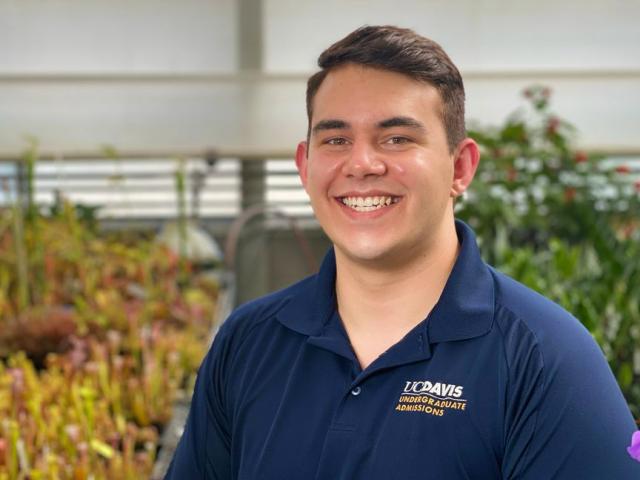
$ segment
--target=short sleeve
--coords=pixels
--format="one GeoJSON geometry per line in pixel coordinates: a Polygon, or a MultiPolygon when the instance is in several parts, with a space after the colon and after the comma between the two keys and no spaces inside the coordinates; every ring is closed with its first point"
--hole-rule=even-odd
{"type": "Polygon", "coordinates": [[[226,480],[231,478],[230,444],[230,430],[223,399],[225,390],[223,374],[228,355],[228,336],[225,330],[226,322],[215,337],[211,347],[199,369],[189,413],[183,434],[164,480],[203,479],[226,480]]]}
{"type": "Polygon", "coordinates": [[[626,447],[636,427],[624,398],[601,350],[588,332],[580,325],[564,325],[558,323],[557,339],[540,339],[521,324],[507,330],[505,353],[509,370],[509,383],[507,391],[504,434],[505,450],[502,466],[503,478],[528,480],[551,479],[595,479],[613,478],[621,480],[640,478],[640,465],[627,455],[626,447]]]}

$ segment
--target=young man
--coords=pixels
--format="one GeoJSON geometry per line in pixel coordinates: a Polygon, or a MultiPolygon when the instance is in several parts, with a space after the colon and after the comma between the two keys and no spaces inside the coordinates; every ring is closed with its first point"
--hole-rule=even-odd
{"type": "Polygon", "coordinates": [[[295,160],[318,220],[335,246],[326,257],[319,273],[285,290],[242,306],[223,324],[199,373],[189,419],[167,478],[310,480],[404,479],[640,479],[640,468],[624,450],[636,426],[600,349],[579,322],[556,305],[482,263],[471,228],[454,220],[453,203],[470,185],[479,161],[478,146],[464,134],[464,88],[458,70],[439,45],[408,30],[391,27],[364,27],[352,33],[319,56],[321,71],[309,79],[307,97],[309,128],[307,141],[299,144],[295,160]]]}

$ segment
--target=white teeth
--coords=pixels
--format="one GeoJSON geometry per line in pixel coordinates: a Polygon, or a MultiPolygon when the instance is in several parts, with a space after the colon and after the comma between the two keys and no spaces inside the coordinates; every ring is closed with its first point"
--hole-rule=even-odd
{"type": "Polygon", "coordinates": [[[376,210],[397,202],[398,198],[383,196],[377,197],[343,197],[341,202],[345,205],[359,212],[366,212],[376,210]]]}

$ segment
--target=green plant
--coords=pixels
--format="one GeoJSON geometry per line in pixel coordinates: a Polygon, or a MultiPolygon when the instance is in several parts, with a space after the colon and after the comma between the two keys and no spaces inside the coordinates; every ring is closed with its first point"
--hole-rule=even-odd
{"type": "Polygon", "coordinates": [[[581,243],[596,228],[600,229],[604,224],[618,236],[637,226],[640,204],[638,194],[640,184],[634,184],[625,165],[614,166],[602,157],[572,148],[575,129],[551,110],[549,88],[533,87],[524,91],[529,107],[515,111],[501,127],[471,130],[469,134],[477,140],[481,148],[482,158],[473,186],[466,199],[457,206],[458,215],[467,220],[483,240],[484,254],[492,262],[496,261],[500,244],[545,246],[551,237],[558,237],[572,243],[581,243]]]}
{"type": "Polygon", "coordinates": [[[185,265],[187,245],[187,225],[186,188],[186,161],[182,158],[178,158],[178,165],[174,175],[175,179],[176,200],[177,204],[179,252],[181,274],[184,278],[186,276],[185,265]]]}
{"type": "MultiPolygon", "coordinates": [[[[0,340],[0,478],[111,479],[147,478],[154,462],[160,432],[170,417],[173,403],[180,390],[192,388],[195,372],[205,351],[212,325],[218,285],[196,274],[180,279],[180,259],[163,246],[146,239],[127,240],[102,237],[82,222],[71,204],[63,202],[54,217],[38,217],[43,254],[29,259],[27,276],[36,268],[46,273],[47,282],[30,286],[39,304],[24,306],[14,301],[19,284],[16,274],[14,245],[19,240],[10,227],[17,210],[2,212],[0,236],[0,340]]],[[[29,226],[25,224],[25,242],[32,238],[29,226]]],[[[190,273],[190,265],[185,260],[184,271],[190,273]]]]}
{"type": "Polygon", "coordinates": [[[573,149],[572,142],[576,130],[550,110],[550,90],[544,87],[531,87],[524,92],[530,108],[515,112],[501,127],[481,129],[471,132],[480,145],[483,158],[471,191],[466,199],[457,206],[457,215],[469,222],[476,230],[484,257],[497,267],[559,303],[583,322],[599,343],[607,357],[635,417],[640,419],[640,264],[632,259],[640,258],[640,182],[632,180],[627,165],[613,165],[602,157],[573,149]]]}

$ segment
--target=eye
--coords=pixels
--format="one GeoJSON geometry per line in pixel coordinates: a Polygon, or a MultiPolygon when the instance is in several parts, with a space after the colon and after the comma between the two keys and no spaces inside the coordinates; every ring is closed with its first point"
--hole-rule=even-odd
{"type": "Polygon", "coordinates": [[[401,136],[394,136],[389,138],[386,142],[387,143],[394,145],[401,145],[406,144],[411,142],[411,139],[401,136]]]}
{"type": "Polygon", "coordinates": [[[345,145],[348,143],[347,139],[346,139],[342,137],[334,137],[328,139],[324,141],[325,144],[337,146],[345,145]]]}

